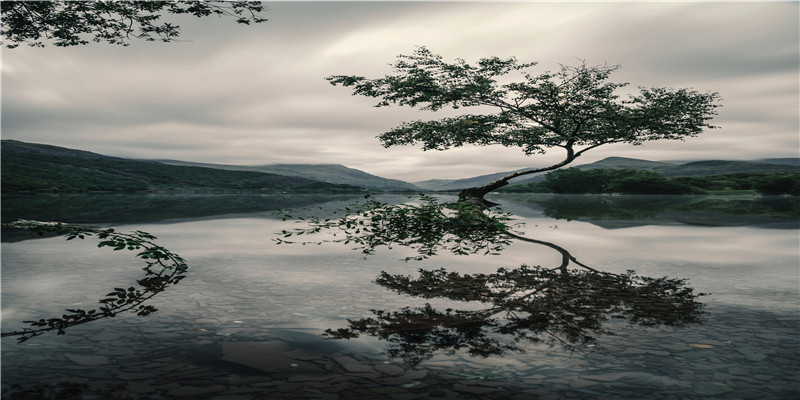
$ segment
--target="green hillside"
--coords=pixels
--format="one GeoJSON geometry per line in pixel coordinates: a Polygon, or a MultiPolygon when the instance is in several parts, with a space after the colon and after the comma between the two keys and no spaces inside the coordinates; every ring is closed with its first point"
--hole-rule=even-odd
{"type": "Polygon", "coordinates": [[[361,190],[353,186],[332,184],[301,178],[247,171],[230,171],[210,168],[175,166],[155,162],[137,161],[103,156],[98,154],[42,145],[38,145],[4,140],[2,144],[2,193],[37,192],[137,192],[167,190],[221,191],[309,193],[313,192],[353,192],[361,190]]]}
{"type": "Polygon", "coordinates": [[[741,172],[717,175],[674,176],[668,177],[651,170],[635,169],[597,168],[591,169],[567,168],[548,172],[542,181],[507,186],[497,190],[501,192],[515,192],[556,193],[579,194],[585,193],[598,194],[614,193],[631,194],[696,194],[719,193],[731,194],[800,195],[800,173],[778,173],[772,174],[741,172]]]}
{"type": "Polygon", "coordinates": [[[336,164],[278,164],[247,166],[199,163],[171,160],[157,160],[160,162],[173,165],[196,166],[237,171],[251,171],[289,176],[302,177],[324,182],[351,185],[376,190],[417,191],[419,187],[403,181],[383,178],[355,169],[336,164]]]}
{"type": "Polygon", "coordinates": [[[626,169],[649,170],[658,170],[673,167],[678,165],[677,163],[661,162],[621,157],[609,157],[589,164],[577,165],[575,168],[586,170],[595,169],[626,169]]]}
{"type": "Polygon", "coordinates": [[[496,173],[461,179],[434,179],[418,182],[414,182],[415,185],[426,190],[442,191],[455,190],[459,190],[471,187],[480,186],[517,171],[504,172],[496,173]]]}
{"type": "MultiPolygon", "coordinates": [[[[668,177],[713,176],[736,174],[761,174],[768,175],[800,172],[800,167],[791,161],[797,159],[779,159],[781,162],[772,162],[768,160],[750,161],[739,161],[711,160],[681,163],[677,162],[660,162],[620,157],[610,157],[596,162],[573,166],[573,168],[586,171],[598,169],[630,169],[655,172],[663,176],[668,177]]],[[[513,184],[526,184],[544,181],[544,173],[535,176],[518,180],[513,184]]]]}
{"type": "Polygon", "coordinates": [[[654,171],[666,176],[702,176],[721,175],[741,173],[776,174],[777,173],[795,173],[800,172],[800,168],[796,166],[784,164],[777,164],[761,162],[743,161],[708,160],[687,163],[679,165],[659,167],[654,171]]]}

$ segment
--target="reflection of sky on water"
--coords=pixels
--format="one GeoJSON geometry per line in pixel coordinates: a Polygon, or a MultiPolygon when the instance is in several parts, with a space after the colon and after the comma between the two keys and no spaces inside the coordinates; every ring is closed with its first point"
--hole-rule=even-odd
{"type": "MultiPolygon", "coordinates": [[[[528,219],[523,229],[528,236],[558,244],[566,248],[580,261],[601,270],[616,272],[633,269],[641,275],[686,278],[697,291],[711,293],[703,301],[792,310],[797,310],[797,295],[800,284],[800,238],[796,230],[743,227],[703,227],[684,225],[659,226],[655,225],[621,229],[607,230],[591,224],[577,221],[554,221],[550,219],[528,219]]],[[[517,242],[502,255],[503,263],[537,263],[530,255],[546,254],[548,250],[517,242]]],[[[558,255],[553,253],[543,265],[557,265],[558,255]]]]}
{"type": "MultiPolygon", "coordinates": [[[[462,273],[493,273],[500,267],[517,268],[520,264],[557,266],[561,254],[543,246],[515,242],[500,256],[455,256],[444,253],[421,262],[403,260],[414,253],[407,248],[377,249],[377,254],[367,257],[339,242],[316,245],[278,245],[272,240],[280,230],[294,228],[295,224],[256,214],[247,217],[115,226],[118,231],[144,230],[158,236],[158,243],[186,258],[190,266],[188,278],[151,301],[160,311],[147,317],[124,316],[71,328],[64,337],[50,333],[18,345],[13,337],[3,339],[3,377],[9,382],[34,385],[48,376],[69,376],[75,367],[63,354],[116,354],[103,369],[114,374],[136,364],[145,368],[134,372],[165,374],[148,367],[154,360],[169,354],[194,360],[230,341],[272,341],[284,333],[312,338],[313,351],[326,348],[376,357],[386,351],[388,343],[366,335],[350,341],[330,341],[318,336],[327,329],[345,328],[348,319],[372,317],[371,309],[391,311],[430,304],[434,309],[485,310],[487,303],[417,298],[391,292],[373,282],[383,269],[389,273],[417,276],[419,268],[433,269],[442,267],[462,273]],[[53,360],[46,367],[38,360],[53,360]]],[[[704,392],[705,386],[730,388],[737,376],[720,382],[716,374],[740,368],[746,381],[736,382],[736,386],[757,391],[797,370],[784,354],[793,353],[796,314],[798,289],[797,231],[788,229],[714,228],[684,225],[652,226],[607,230],[589,223],[538,218],[523,219],[525,236],[557,243],[590,267],[612,272],[634,269],[643,276],[686,278],[695,291],[713,293],[698,300],[707,304],[702,324],[679,327],[644,327],[613,319],[603,326],[615,335],[600,335],[598,347],[574,352],[533,344],[524,344],[525,353],[512,352],[487,358],[467,357],[462,350],[451,355],[440,352],[422,365],[432,377],[455,372],[508,371],[522,388],[593,384],[586,377],[626,376],[613,387],[601,382],[589,387],[627,398],[644,398],[649,391],[685,394],[704,392]],[[712,348],[690,347],[698,343],[712,348]]],[[[90,308],[114,287],[127,287],[142,276],[140,261],[130,252],[96,248],[96,239],[67,242],[60,237],[2,244],[2,320],[4,332],[24,325],[20,321],[58,316],[63,308],[90,308]]],[[[231,372],[215,362],[203,365],[203,381],[209,376],[226,376],[231,372]]]]}
{"type": "MultiPolygon", "coordinates": [[[[151,224],[116,227],[121,231],[139,229],[158,235],[159,243],[186,258],[190,265],[189,279],[158,297],[171,299],[169,310],[186,301],[182,297],[199,291],[208,303],[231,296],[256,297],[270,306],[267,315],[286,315],[323,310],[327,313],[362,314],[369,309],[397,305],[415,305],[418,301],[386,292],[372,283],[379,272],[414,275],[418,268],[445,268],[463,273],[494,272],[497,268],[527,265],[557,266],[561,257],[558,253],[542,246],[523,243],[512,244],[501,256],[453,256],[445,253],[423,262],[404,262],[402,258],[414,254],[409,250],[379,248],[377,254],[364,258],[349,245],[330,243],[319,245],[278,245],[272,240],[280,230],[296,227],[293,223],[261,218],[231,218],[167,224],[151,224]]],[[[798,235],[794,230],[741,227],[652,226],[607,230],[588,223],[531,217],[522,228],[526,236],[552,242],[569,250],[578,260],[598,269],[613,272],[635,269],[641,275],[686,278],[697,291],[712,293],[702,301],[779,310],[795,310],[798,288],[798,235]]],[[[89,238],[85,243],[64,242],[60,237],[3,244],[3,317],[5,321],[40,317],[43,310],[58,312],[64,305],[90,307],[111,288],[129,285],[140,276],[138,261],[127,251],[116,252],[95,248],[96,239],[89,238]]]]}

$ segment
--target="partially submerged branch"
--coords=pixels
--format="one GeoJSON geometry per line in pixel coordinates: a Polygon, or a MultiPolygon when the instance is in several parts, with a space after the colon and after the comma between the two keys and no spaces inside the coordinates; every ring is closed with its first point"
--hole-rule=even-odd
{"type": "Polygon", "coordinates": [[[143,304],[170,286],[177,284],[183,279],[188,268],[185,260],[176,254],[155,243],[156,237],[146,232],[136,231],[129,233],[120,233],[112,229],[100,229],[60,223],[19,220],[12,223],[3,225],[4,227],[30,230],[42,235],[49,233],[65,236],[66,240],[81,239],[90,236],[96,236],[100,241],[97,247],[109,247],[116,251],[125,249],[139,252],[135,255],[145,262],[145,277],[136,281],[138,287],[131,286],[127,288],[118,287],[101,299],[97,308],[89,310],[77,309],[67,309],[65,314],[54,318],[25,321],[29,326],[17,331],[3,332],[2,337],[17,336],[20,343],[49,331],[56,331],[59,335],[66,334],[64,329],[102,319],[114,317],[120,313],[131,312],[143,317],[158,310],[153,306],[143,304]]]}
{"type": "MultiPolygon", "coordinates": [[[[483,206],[465,202],[442,204],[434,197],[420,194],[418,203],[396,205],[380,202],[368,194],[363,201],[354,203],[340,211],[341,217],[324,219],[312,216],[298,219],[306,228],[282,231],[277,243],[294,243],[289,238],[319,233],[323,231],[333,231],[333,239],[327,241],[356,245],[356,249],[367,255],[373,254],[378,247],[404,246],[416,250],[418,255],[405,260],[420,260],[428,258],[443,250],[459,255],[474,254],[497,254],[511,242],[506,234],[512,227],[510,214],[499,211],[487,210],[483,206]]],[[[299,242],[305,244],[318,244],[325,241],[309,241],[299,242]]],[[[287,211],[283,219],[294,219],[287,211]]]]}

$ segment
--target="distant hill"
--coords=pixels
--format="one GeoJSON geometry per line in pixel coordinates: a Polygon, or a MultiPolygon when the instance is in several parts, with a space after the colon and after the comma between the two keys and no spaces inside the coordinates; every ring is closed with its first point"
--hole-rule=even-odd
{"type": "Polygon", "coordinates": [[[749,161],[736,161],[711,160],[703,161],[691,162],[679,165],[667,166],[655,169],[655,171],[665,176],[702,176],[719,175],[737,173],[755,173],[772,174],[779,173],[800,172],[800,167],[786,164],[769,163],[749,161]]]}
{"type": "Polygon", "coordinates": [[[369,174],[360,170],[350,168],[337,164],[276,164],[248,166],[197,163],[172,160],[155,160],[163,163],[172,165],[197,166],[237,171],[253,171],[288,176],[301,177],[330,183],[345,184],[376,190],[415,191],[421,188],[401,180],[388,179],[369,174]]]}
{"type": "Polygon", "coordinates": [[[121,158],[113,157],[90,152],[43,144],[28,143],[15,140],[1,140],[2,152],[4,156],[11,153],[21,153],[47,155],[97,159],[109,159],[122,160],[121,158]]]}
{"type": "MultiPolygon", "coordinates": [[[[452,191],[472,187],[484,185],[509,174],[519,171],[526,170],[530,168],[526,168],[518,170],[502,172],[461,179],[436,179],[418,182],[412,182],[421,188],[428,190],[443,191],[452,191]]],[[[612,168],[620,168],[643,169],[654,170],[658,168],[673,166],[674,164],[666,162],[659,162],[620,157],[611,157],[589,164],[577,165],[573,167],[583,169],[612,168]]],[[[520,177],[511,180],[511,184],[519,184],[542,180],[545,173],[540,173],[520,177]]]]}
{"type": "MultiPolygon", "coordinates": [[[[572,165],[563,168],[575,168],[584,170],[599,169],[637,169],[654,171],[665,176],[702,176],[719,175],[735,173],[761,173],[766,174],[800,172],[800,159],[787,158],[752,161],[732,161],[716,160],[689,162],[662,162],[620,157],[610,157],[588,164],[572,165]]],[[[414,182],[418,186],[426,190],[447,191],[454,191],[486,184],[516,171],[508,171],[484,175],[469,178],[448,180],[442,179],[414,182]]],[[[511,181],[511,185],[535,182],[543,180],[545,173],[521,176],[511,181]]]]}
{"type": "Polygon", "coordinates": [[[588,164],[577,165],[575,168],[586,170],[597,169],[630,169],[655,170],[672,167],[679,164],[668,162],[651,161],[631,158],[619,157],[610,157],[588,164]]]}
{"type": "Polygon", "coordinates": [[[800,158],[772,158],[768,159],[755,160],[764,163],[773,164],[792,165],[790,166],[800,167],[800,158]]]}
{"type": "Polygon", "coordinates": [[[105,156],[99,154],[47,145],[34,144],[4,139],[0,146],[2,153],[2,189],[3,193],[26,192],[135,192],[169,190],[226,191],[311,193],[316,192],[355,192],[361,190],[355,186],[334,184],[303,178],[249,171],[231,171],[209,168],[170,165],[149,161],[141,161],[105,156]]]}
{"type": "Polygon", "coordinates": [[[447,179],[435,179],[418,182],[412,182],[417,186],[426,190],[443,191],[456,190],[483,185],[493,181],[516,171],[509,171],[478,176],[469,178],[449,180],[447,179]]]}

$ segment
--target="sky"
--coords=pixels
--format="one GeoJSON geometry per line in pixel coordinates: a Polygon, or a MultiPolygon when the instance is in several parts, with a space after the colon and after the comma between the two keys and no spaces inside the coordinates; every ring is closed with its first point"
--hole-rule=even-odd
{"type": "Polygon", "coordinates": [[[101,44],[62,48],[57,47],[2,49],[2,138],[74,148],[113,156],[244,165],[283,163],[340,164],[379,176],[412,182],[435,178],[452,179],[547,165],[560,161],[564,155],[555,149],[544,155],[527,156],[518,148],[468,146],[444,151],[424,151],[418,146],[383,148],[376,136],[406,121],[435,119],[455,111],[435,113],[397,106],[376,108],[374,99],[353,96],[347,88],[331,86],[324,78],[331,75],[357,75],[375,78],[389,74],[396,57],[423,46],[451,61],[460,58],[470,61],[493,56],[540,62],[531,72],[539,73],[578,63],[621,65],[611,79],[638,87],[689,87],[701,92],[719,92],[722,106],[712,123],[720,127],[684,141],[649,142],[642,146],[610,145],[588,151],[576,164],[587,163],[614,156],[661,161],[715,159],[742,160],[800,156],[800,2],[591,2],[267,2],[266,23],[245,26],[223,18],[166,18],[181,25],[181,43],[133,42],[129,47],[101,44]]]}

